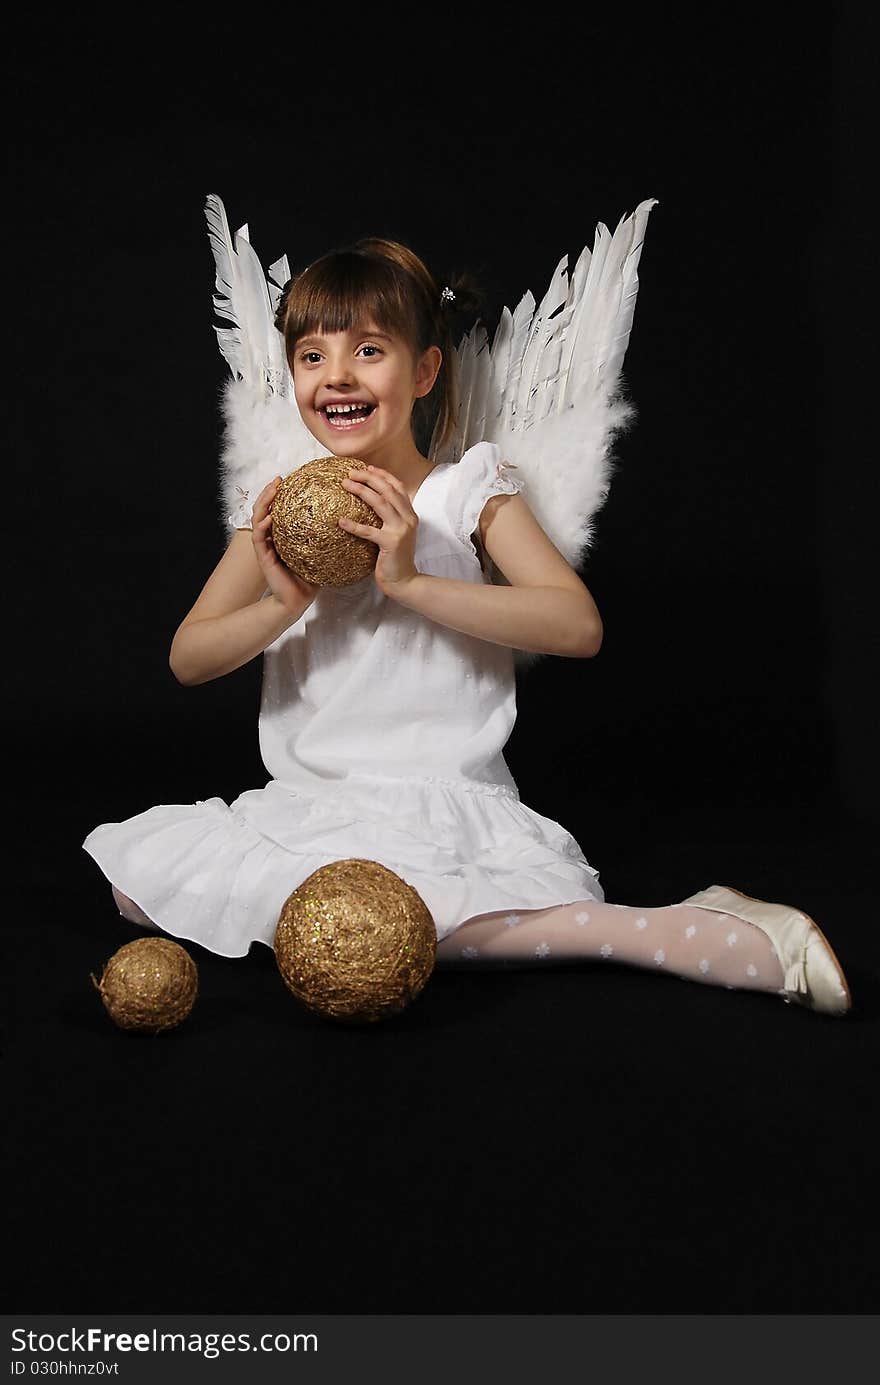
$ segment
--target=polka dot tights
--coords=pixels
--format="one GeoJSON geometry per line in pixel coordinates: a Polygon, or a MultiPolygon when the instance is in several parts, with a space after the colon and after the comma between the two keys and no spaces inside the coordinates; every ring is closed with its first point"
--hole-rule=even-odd
{"type": "Polygon", "coordinates": [[[587,900],[541,910],[499,911],[472,917],[438,944],[437,965],[467,967],[521,965],[536,967],[583,960],[587,958],[605,959],[672,973],[699,982],[742,989],[781,990],[783,983],[783,969],[771,941],[761,929],[741,919],[692,905],[643,908],[587,900]]]}

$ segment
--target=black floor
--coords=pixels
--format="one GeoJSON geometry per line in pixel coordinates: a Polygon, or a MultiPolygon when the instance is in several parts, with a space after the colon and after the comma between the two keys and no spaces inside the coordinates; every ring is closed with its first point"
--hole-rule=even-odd
{"type": "Polygon", "coordinates": [[[801,906],[821,923],[847,971],[855,1010],[841,1021],[760,994],[730,991],[608,963],[489,973],[436,972],[417,1001],[396,1021],[361,1029],[337,1027],[305,1013],[282,984],[271,951],[255,943],[247,959],[225,960],[187,942],[199,968],[200,999],[184,1026],[154,1039],[124,1034],[108,1021],[90,979],[120,944],[144,933],[118,918],[99,870],[75,845],[99,818],[88,808],[66,827],[67,849],[55,871],[35,857],[21,864],[27,903],[10,922],[16,971],[11,1020],[12,1282],[7,1311],[438,1313],[863,1313],[877,1309],[877,1146],[873,1137],[880,1014],[876,894],[867,849],[848,839],[662,845],[598,862],[608,900],[651,905],[671,902],[715,882],[801,906]]]}

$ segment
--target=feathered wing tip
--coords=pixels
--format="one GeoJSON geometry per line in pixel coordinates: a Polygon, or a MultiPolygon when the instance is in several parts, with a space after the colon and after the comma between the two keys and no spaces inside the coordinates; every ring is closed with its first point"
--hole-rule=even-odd
{"type": "Polygon", "coordinates": [[[287,255],[285,254],[268,268],[267,287],[272,318],[272,330],[275,334],[273,340],[276,345],[278,366],[278,377],[271,382],[274,392],[287,398],[295,404],[293,382],[287,360],[283,337],[274,326],[274,318],[284,288],[291,276],[287,255]]]}
{"type": "Polygon", "coordinates": [[[612,242],[612,246],[620,233],[620,264],[613,260],[615,283],[619,280],[616,305],[614,292],[609,296],[612,309],[606,318],[607,329],[604,336],[604,349],[598,363],[598,370],[609,387],[613,387],[620,373],[630,336],[639,284],[637,271],[642,252],[648,217],[658,199],[646,199],[640,203],[630,217],[621,219],[612,242]]]}
{"type": "Polygon", "coordinates": [[[268,271],[269,289],[273,314],[277,309],[281,293],[291,277],[287,255],[285,254],[271,265],[268,271]]]}
{"type": "Polygon", "coordinates": [[[559,369],[563,379],[563,389],[557,401],[561,409],[588,384],[600,380],[608,387],[612,386],[620,371],[629,340],[638,288],[638,269],[648,216],[657,199],[645,199],[630,216],[622,217],[612,237],[602,222],[597,225],[593,253],[584,248],[573,273],[568,305],[571,319],[559,361],[559,369]]]}
{"type": "Polygon", "coordinates": [[[274,326],[274,313],[282,290],[274,276],[288,271],[286,255],[270,267],[268,279],[257,255],[250,243],[247,224],[240,227],[233,240],[222,201],[217,195],[208,194],[205,209],[210,241],[216,264],[216,289],[213,300],[216,313],[234,324],[231,328],[215,328],[221,352],[236,377],[243,379],[255,390],[292,397],[292,385],[285,356],[283,337],[274,326]]]}
{"type": "Polygon", "coordinates": [[[236,377],[243,378],[250,372],[250,353],[245,342],[235,303],[235,277],[234,260],[235,252],[222,199],[210,193],[206,198],[205,213],[208,225],[208,234],[216,265],[215,289],[213,302],[216,313],[234,324],[231,328],[215,328],[221,353],[236,377]]]}
{"type": "Polygon", "coordinates": [[[230,328],[215,328],[221,353],[230,367],[233,378],[225,383],[222,400],[224,434],[221,451],[220,499],[223,524],[248,528],[253,504],[261,490],[277,474],[285,475],[327,451],[304,424],[297,406],[282,337],[273,322],[281,292],[290,275],[286,254],[271,265],[267,277],[250,242],[246,223],[231,237],[223,201],[212,193],[206,199],[205,213],[216,266],[215,311],[233,324],[230,328]]]}
{"type": "Polygon", "coordinates": [[[260,263],[249,243],[246,224],[231,236],[222,199],[209,193],[205,207],[209,238],[216,263],[216,282],[213,302],[216,313],[234,324],[232,328],[215,328],[221,351],[236,376],[245,379],[254,387],[266,386],[267,368],[274,366],[273,349],[267,329],[270,320],[268,292],[260,263]]]}

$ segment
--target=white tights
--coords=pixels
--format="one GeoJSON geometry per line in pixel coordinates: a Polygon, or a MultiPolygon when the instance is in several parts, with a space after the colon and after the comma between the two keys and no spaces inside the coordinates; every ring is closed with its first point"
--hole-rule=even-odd
{"type": "MultiPolygon", "coordinates": [[[[737,918],[692,905],[677,904],[661,907],[643,908],[590,900],[540,910],[500,911],[474,916],[437,944],[437,964],[446,967],[553,966],[595,957],[665,971],[700,982],[732,988],[781,991],[784,972],[770,939],[756,926],[737,918]]],[[[123,918],[160,932],[145,913],[114,886],[112,893],[123,918]]]]}
{"type": "Polygon", "coordinates": [[[731,988],[781,991],[785,974],[771,941],[759,928],[738,918],[693,905],[676,904],[662,907],[644,908],[587,900],[540,910],[498,911],[472,917],[437,945],[437,965],[477,968],[515,965],[537,967],[599,958],[669,972],[688,979],[731,988]]]}

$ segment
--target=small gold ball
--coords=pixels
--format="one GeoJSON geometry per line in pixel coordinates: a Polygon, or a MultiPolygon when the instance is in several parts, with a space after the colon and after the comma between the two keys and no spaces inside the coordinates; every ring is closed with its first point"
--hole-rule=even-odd
{"type": "Polygon", "coordinates": [[[106,963],[99,982],[92,973],[91,978],[111,1019],[121,1028],[155,1034],[177,1026],[189,1015],[198,993],[198,973],[194,960],[182,946],[168,938],[149,937],[135,940],[121,947],[106,963]]]}
{"type": "Polygon", "coordinates": [[[370,505],[341,484],[351,468],[364,468],[358,458],[327,456],[304,464],[279,482],[269,510],[272,516],[271,537],[278,557],[296,575],[315,586],[345,587],[361,580],[374,570],[378,556],[376,544],[339,526],[339,519],[345,516],[360,524],[382,528],[382,521],[370,505]]]}
{"type": "Polygon", "coordinates": [[[376,861],[348,857],[315,870],[289,897],[282,908],[274,939],[274,951],[281,976],[288,988],[309,1010],[328,1019],[351,1024],[376,1022],[400,1013],[418,996],[430,977],[436,961],[437,936],[434,921],[421,896],[404,879],[376,861]]]}

